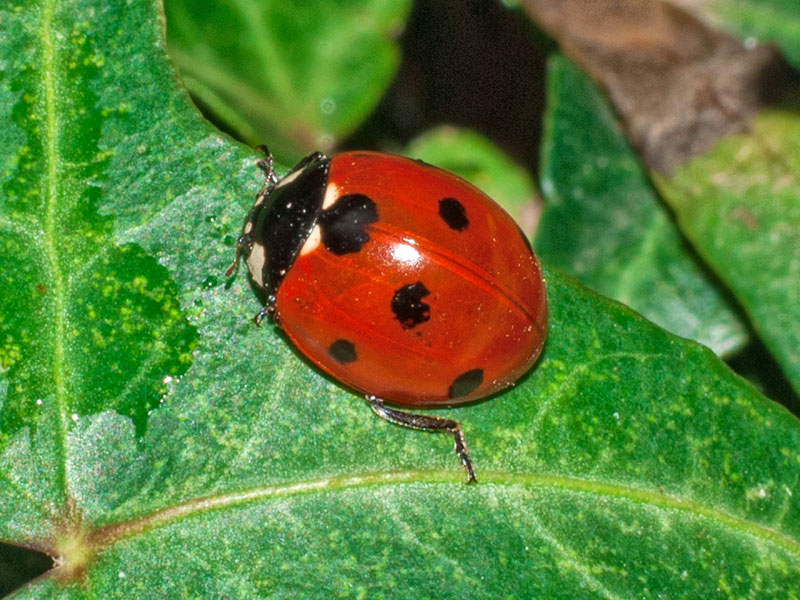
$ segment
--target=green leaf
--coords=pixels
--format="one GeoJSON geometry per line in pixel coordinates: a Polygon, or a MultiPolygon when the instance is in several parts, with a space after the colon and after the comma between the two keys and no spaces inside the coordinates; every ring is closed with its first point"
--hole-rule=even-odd
{"type": "Polygon", "coordinates": [[[743,38],[755,38],[762,43],[775,43],[794,66],[800,66],[800,14],[796,0],[714,0],[701,8],[705,12],[709,12],[712,16],[721,21],[722,26],[743,38]]]}
{"type": "MultiPolygon", "coordinates": [[[[553,269],[546,269],[551,316],[550,338],[539,366],[513,389],[486,402],[443,412],[462,421],[481,483],[467,487],[448,438],[402,429],[374,418],[362,399],[321,376],[292,351],[273,327],[255,328],[248,318],[260,306],[241,272],[231,285],[220,285],[242,218],[260,182],[251,156],[204,124],[177,85],[162,50],[156,1],[46,0],[20,2],[0,14],[10,35],[0,38],[1,55],[8,57],[0,81],[1,127],[9,153],[2,170],[2,203],[3,242],[29,229],[65,251],[53,262],[40,244],[17,245],[27,258],[0,262],[6,287],[22,303],[46,264],[75,286],[54,286],[46,300],[79,311],[93,295],[78,268],[94,255],[121,257],[92,263],[96,281],[123,281],[149,259],[167,274],[163,293],[178,299],[178,323],[189,322],[196,335],[190,368],[170,381],[142,432],[111,398],[71,417],[88,385],[89,359],[100,373],[116,358],[110,353],[90,354],[72,341],[73,327],[57,327],[47,310],[37,328],[5,310],[0,314],[4,335],[36,334],[51,342],[24,346],[0,375],[0,406],[44,402],[3,429],[0,445],[0,541],[42,549],[60,558],[57,568],[19,591],[16,598],[309,597],[527,597],[574,598],[647,596],[796,598],[800,573],[800,423],[784,409],[766,400],[704,348],[654,327],[627,308],[595,295],[553,269]],[[93,70],[84,60],[89,47],[103,65],[93,70]],[[30,393],[34,366],[45,374],[30,393]],[[25,187],[42,188],[42,194],[23,194],[25,187]],[[82,244],[72,231],[89,232],[82,244]]],[[[160,331],[146,328],[116,341],[119,355],[137,351],[160,331]]],[[[127,301],[149,319],[164,304],[127,301]]]]}
{"type": "MultiPolygon", "coordinates": [[[[175,135],[157,149],[135,139],[142,115],[153,116],[142,103],[164,102],[165,119],[175,110],[174,84],[136,94],[137,75],[122,78],[122,64],[114,63],[97,26],[84,19],[74,19],[70,5],[43,4],[40,19],[10,13],[8,17],[14,24],[4,42],[7,58],[3,74],[4,153],[0,256],[5,286],[0,301],[0,365],[11,383],[0,409],[0,422],[4,437],[38,420],[48,404],[70,419],[109,409],[132,417],[140,434],[146,425],[147,414],[167,391],[165,381],[180,377],[190,365],[198,334],[181,310],[174,281],[155,257],[113,235],[113,221],[101,208],[110,191],[125,185],[125,194],[141,197],[165,192],[149,185],[150,172],[119,163],[126,147],[136,143],[149,164],[166,168],[177,153],[168,144],[183,145],[193,140],[175,135]],[[109,80],[110,89],[97,89],[101,73],[109,80]]],[[[61,450],[65,450],[66,421],[60,424],[56,433],[61,450]]],[[[118,32],[116,46],[124,44],[126,33],[118,32]]],[[[150,40],[158,42],[156,31],[149,30],[150,40]]]]}
{"type": "Polygon", "coordinates": [[[795,110],[772,110],[761,113],[751,125],[751,134],[727,137],[706,155],[694,159],[670,176],[659,177],[658,181],[677,216],[683,231],[734,293],[751,319],[756,331],[773,354],[796,391],[800,391],[800,206],[797,193],[800,183],[800,117],[795,110]]]}
{"type": "MultiPolygon", "coordinates": [[[[354,589],[356,594],[498,596],[538,592],[545,597],[631,596],[643,593],[709,597],[723,584],[727,597],[753,592],[760,598],[785,598],[800,574],[797,503],[794,499],[800,437],[796,420],[732,374],[706,350],[658,330],[628,310],[582,291],[577,285],[549,271],[553,319],[547,354],[537,371],[516,389],[492,401],[452,412],[464,423],[482,483],[467,488],[443,438],[402,431],[372,419],[364,403],[328,385],[280,345],[273,332],[234,331],[238,351],[227,351],[234,370],[216,385],[230,396],[202,395],[189,371],[183,383],[195,388],[186,396],[179,391],[156,414],[139,450],[128,420],[107,412],[78,422],[69,435],[76,461],[71,486],[83,516],[83,535],[58,539],[69,563],[93,552],[82,576],[83,588],[100,597],[143,596],[153,589],[164,595],[248,597],[293,594],[312,597],[354,589]],[[255,377],[238,372],[263,342],[285,354],[282,361],[264,360],[259,397],[234,396],[237,388],[255,377]]],[[[46,578],[31,593],[54,593],[63,583],[46,578]]],[[[28,462],[20,451],[7,463],[28,462]]]]}
{"type": "Polygon", "coordinates": [[[502,206],[528,234],[532,233],[534,225],[534,201],[536,197],[534,185],[525,169],[514,163],[497,148],[490,140],[475,132],[450,126],[442,126],[425,132],[410,142],[404,154],[458,174],[483,191],[502,206]]]}
{"type": "Polygon", "coordinates": [[[165,0],[170,54],[175,61],[189,90],[221,120],[253,145],[269,142],[270,150],[278,156],[293,160],[311,150],[330,151],[341,138],[355,129],[375,106],[393,77],[399,62],[399,53],[396,42],[411,6],[410,0],[238,0],[234,2],[197,2],[190,0],[165,0]]]}
{"type": "Polygon", "coordinates": [[[550,62],[548,80],[548,103],[542,152],[541,185],[546,201],[534,246],[543,259],[567,271],[598,292],[627,304],[654,322],[679,335],[700,341],[723,356],[742,346],[746,340],[744,328],[726,298],[710,280],[681,236],[651,185],[606,102],[587,76],[563,56],[555,56],[550,62]]]}

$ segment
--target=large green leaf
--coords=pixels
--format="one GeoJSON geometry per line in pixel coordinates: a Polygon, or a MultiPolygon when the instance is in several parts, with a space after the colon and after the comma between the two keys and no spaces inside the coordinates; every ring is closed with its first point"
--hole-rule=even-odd
{"type": "MultiPolygon", "coordinates": [[[[121,50],[132,33],[108,31],[113,21],[93,7],[84,19],[72,3],[43,3],[37,19],[7,7],[4,12],[3,125],[2,203],[0,257],[5,291],[0,298],[0,364],[10,383],[0,409],[0,422],[4,438],[54,409],[68,420],[53,425],[62,465],[48,465],[63,472],[68,421],[107,409],[131,416],[139,432],[144,431],[147,411],[158,405],[169,381],[179,378],[190,365],[197,335],[180,306],[174,281],[157,258],[114,234],[114,219],[102,211],[111,194],[124,194],[138,199],[131,212],[155,212],[170,200],[170,179],[192,177],[191,171],[174,171],[174,164],[185,162],[191,146],[209,135],[197,129],[186,134],[175,128],[155,146],[150,128],[180,121],[197,124],[200,120],[185,110],[185,99],[166,83],[169,71],[163,60],[146,74],[128,69],[110,53],[121,50]],[[159,87],[142,87],[160,74],[159,87]],[[164,113],[154,119],[155,105],[164,113]],[[141,158],[132,166],[132,152],[141,158]]],[[[156,28],[136,40],[161,44],[156,28]]]]}
{"type": "Polygon", "coordinates": [[[543,144],[541,185],[546,201],[537,233],[535,248],[542,258],[572,274],[594,290],[629,305],[656,323],[679,335],[700,341],[723,356],[741,346],[746,338],[744,328],[727,300],[710,279],[684,241],[651,185],[606,102],[587,76],[564,57],[557,55],[551,59],[548,77],[548,103],[543,144]]]}
{"type": "Polygon", "coordinates": [[[170,53],[176,62],[187,86],[216,116],[253,145],[268,142],[273,153],[287,158],[313,150],[331,150],[342,137],[352,131],[376,105],[392,78],[399,62],[396,41],[411,6],[410,0],[240,0],[225,2],[198,2],[191,0],[165,0],[170,53]]]}
{"type": "Polygon", "coordinates": [[[795,390],[800,391],[800,202],[797,191],[800,185],[800,114],[793,110],[770,110],[755,118],[749,134],[726,138],[706,155],[694,159],[670,176],[661,176],[658,180],[674,210],[683,230],[737,297],[751,318],[755,328],[780,365],[795,390]]]}
{"type": "Polygon", "coordinates": [[[794,66],[800,65],[800,9],[796,0],[713,0],[698,7],[703,11],[709,13],[721,21],[723,26],[742,37],[763,43],[775,43],[794,66]]]}
{"type": "Polygon", "coordinates": [[[514,389],[489,401],[445,412],[462,421],[481,483],[467,487],[447,438],[397,428],[372,417],[364,401],[311,370],[271,326],[256,330],[248,318],[259,306],[242,273],[231,286],[220,285],[238,227],[260,181],[252,157],[201,121],[178,88],[161,49],[156,1],[134,0],[124,6],[110,0],[19,0],[0,9],[3,26],[14,34],[0,38],[4,67],[0,84],[4,142],[2,225],[4,242],[29,234],[39,237],[4,254],[0,269],[13,305],[41,315],[35,323],[5,309],[0,315],[6,350],[0,382],[0,405],[13,409],[0,441],[0,541],[38,548],[60,558],[58,568],[19,591],[18,598],[331,597],[694,597],[798,598],[800,575],[800,425],[787,411],[768,401],[700,345],[673,337],[622,306],[593,294],[555,270],[547,269],[551,322],[549,343],[539,366],[514,389]],[[172,343],[193,357],[189,369],[136,370],[142,406],[155,405],[139,427],[113,387],[113,361],[142,352],[159,361],[162,311],[185,336],[172,343]],[[121,329],[130,321],[147,324],[123,336],[110,321],[99,334],[115,351],[94,352],[82,347],[96,286],[110,303],[95,310],[119,312],[121,329]],[[147,281],[125,288],[124,283],[143,270],[147,281]],[[93,384],[105,391],[84,399],[93,384]],[[36,290],[45,272],[46,293],[36,290]],[[159,281],[160,294],[147,292],[159,281]]]}

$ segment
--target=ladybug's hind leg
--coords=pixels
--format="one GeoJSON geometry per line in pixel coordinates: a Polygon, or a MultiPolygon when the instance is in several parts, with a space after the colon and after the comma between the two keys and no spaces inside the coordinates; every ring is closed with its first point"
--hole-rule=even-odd
{"type": "Polygon", "coordinates": [[[454,449],[468,475],[467,483],[476,482],[474,471],[468,455],[463,433],[459,422],[441,417],[409,413],[386,407],[383,400],[370,394],[366,398],[375,414],[380,417],[394,424],[413,429],[454,434],[454,449]]]}

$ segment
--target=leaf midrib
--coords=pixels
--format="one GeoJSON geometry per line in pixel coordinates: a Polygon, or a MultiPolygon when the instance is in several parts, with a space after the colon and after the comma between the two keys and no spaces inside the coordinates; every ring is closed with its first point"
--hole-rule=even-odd
{"type": "Polygon", "coordinates": [[[478,486],[466,486],[461,472],[441,470],[413,470],[411,471],[370,473],[355,475],[344,475],[285,484],[263,486],[214,496],[195,498],[132,520],[103,526],[87,534],[87,541],[95,551],[121,540],[175,523],[181,519],[209,511],[243,506],[252,502],[275,497],[282,498],[324,491],[340,491],[378,485],[429,484],[458,485],[466,493],[488,486],[517,486],[549,488],[608,497],[625,499],[665,510],[679,510],[714,520],[732,529],[776,545],[800,559],[800,542],[774,529],[730,514],[697,501],[618,484],[542,473],[511,473],[504,471],[481,471],[478,486]]]}
{"type": "Polygon", "coordinates": [[[43,245],[51,279],[52,298],[55,306],[52,312],[54,341],[53,350],[53,373],[56,401],[59,416],[58,439],[57,444],[61,450],[62,461],[55,461],[64,493],[68,491],[68,479],[66,469],[68,455],[67,448],[67,402],[65,356],[65,335],[66,327],[65,304],[65,284],[55,243],[57,206],[59,199],[59,183],[58,170],[61,160],[59,145],[59,133],[61,125],[57,110],[56,73],[57,64],[55,42],[56,38],[53,31],[52,23],[55,10],[55,0],[46,0],[43,7],[41,28],[42,72],[44,94],[45,126],[46,198],[43,245]]]}

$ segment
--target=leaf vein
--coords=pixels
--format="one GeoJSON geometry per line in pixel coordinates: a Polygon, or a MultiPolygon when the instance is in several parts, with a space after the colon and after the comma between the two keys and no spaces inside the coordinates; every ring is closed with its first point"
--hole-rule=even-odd
{"type": "MultiPolygon", "coordinates": [[[[264,500],[304,495],[318,492],[343,491],[360,487],[427,483],[454,485],[463,488],[463,476],[459,470],[414,470],[397,472],[382,472],[353,475],[341,475],[313,480],[270,485],[225,493],[220,495],[195,498],[132,520],[110,524],[95,530],[89,535],[89,543],[96,548],[157,528],[167,526],[185,518],[215,510],[238,507],[264,500]]],[[[576,493],[623,499],[668,511],[682,511],[713,520],[763,542],[773,543],[800,560],[800,543],[790,535],[744,517],[731,514],[716,506],[705,505],[697,501],[646,489],[606,482],[540,473],[511,473],[503,471],[481,471],[481,486],[518,486],[556,489],[576,493]]]]}
{"type": "Polygon", "coordinates": [[[56,403],[60,414],[57,444],[61,451],[62,460],[56,462],[64,491],[69,489],[67,469],[68,457],[67,432],[67,397],[65,359],[66,313],[65,301],[65,281],[60,266],[55,241],[57,233],[57,206],[60,199],[59,188],[59,169],[61,162],[59,143],[59,130],[61,126],[57,111],[58,91],[55,72],[58,68],[55,45],[57,38],[53,29],[53,22],[56,0],[48,0],[44,5],[40,34],[43,53],[42,75],[43,79],[45,122],[45,160],[46,196],[43,247],[50,270],[55,308],[52,312],[54,337],[53,352],[53,372],[56,403]]]}

